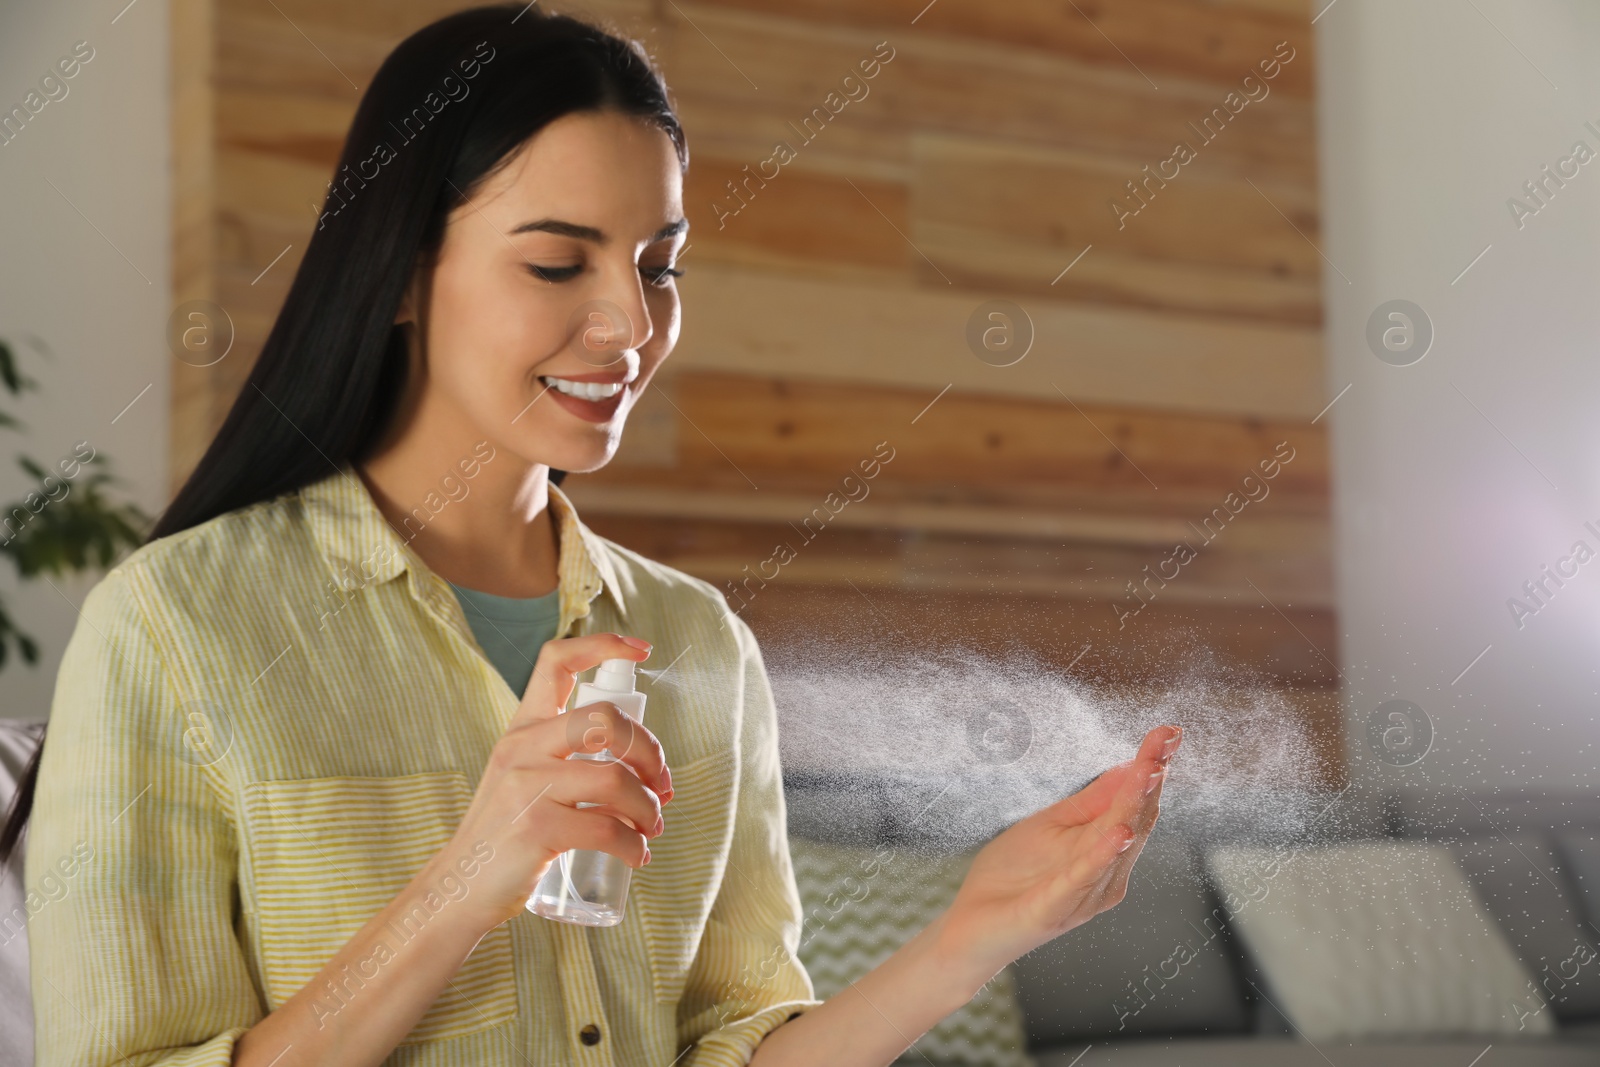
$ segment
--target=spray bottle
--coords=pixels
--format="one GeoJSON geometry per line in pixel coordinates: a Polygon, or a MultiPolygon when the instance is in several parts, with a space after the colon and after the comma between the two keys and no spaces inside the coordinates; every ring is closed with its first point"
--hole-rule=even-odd
{"type": "MultiPolygon", "coordinates": [[[[525,906],[530,912],[552,920],[594,927],[611,927],[622,922],[632,869],[619,858],[606,853],[574,849],[557,857],[540,881],[525,906]]],[[[574,711],[580,711],[586,705],[609,701],[633,721],[641,723],[647,697],[635,690],[635,662],[624,659],[609,659],[600,664],[593,682],[580,683],[575,692],[574,711]]],[[[572,753],[568,759],[613,762],[618,758],[608,749],[593,753],[572,753]]],[[[579,807],[594,807],[580,802],[579,807]]]]}

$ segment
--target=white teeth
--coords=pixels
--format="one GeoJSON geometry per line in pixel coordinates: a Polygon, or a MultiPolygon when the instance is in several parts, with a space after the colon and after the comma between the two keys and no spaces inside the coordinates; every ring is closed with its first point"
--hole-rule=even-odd
{"type": "Polygon", "coordinates": [[[541,380],[548,386],[569,395],[590,401],[608,399],[617,395],[623,388],[623,383],[577,382],[545,375],[541,380]]]}

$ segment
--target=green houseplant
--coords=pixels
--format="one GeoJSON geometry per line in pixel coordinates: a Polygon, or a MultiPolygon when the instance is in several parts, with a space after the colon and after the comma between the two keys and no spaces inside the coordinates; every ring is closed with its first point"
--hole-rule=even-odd
{"type": "MultiPolygon", "coordinates": [[[[17,456],[18,464],[38,485],[20,500],[4,506],[0,516],[0,554],[9,560],[23,579],[47,575],[59,576],[110,566],[123,549],[139,546],[151,521],[135,504],[111,500],[105,490],[116,482],[107,460],[84,441],[50,470],[25,454],[17,456]]],[[[0,598],[0,670],[10,662],[13,646],[27,664],[37,662],[39,650],[35,639],[19,627],[0,598]]],[[[38,385],[22,372],[14,347],[0,339],[0,384],[13,401],[38,385]]],[[[19,430],[25,425],[16,415],[0,409],[0,428],[19,430]]]]}

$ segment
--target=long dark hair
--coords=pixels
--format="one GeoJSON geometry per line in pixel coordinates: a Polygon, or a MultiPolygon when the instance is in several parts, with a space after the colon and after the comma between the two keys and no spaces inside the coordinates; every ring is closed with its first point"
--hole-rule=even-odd
{"type": "MultiPolygon", "coordinates": [[[[542,14],[535,5],[508,4],[468,9],[434,22],[408,37],[387,57],[362,96],[307,250],[255,366],[205,455],[153,527],[151,541],[181,531],[234,510],[301,489],[366,456],[389,424],[404,382],[407,354],[405,335],[393,322],[414,269],[437,250],[448,216],[511,154],[546,125],[569,113],[611,110],[643,119],[667,133],[684,168],[689,164],[685,138],[661,77],[638,44],[571,17],[542,14]]],[[[30,814],[40,752],[33,754],[0,836],[0,863],[10,855],[30,814]]]]}

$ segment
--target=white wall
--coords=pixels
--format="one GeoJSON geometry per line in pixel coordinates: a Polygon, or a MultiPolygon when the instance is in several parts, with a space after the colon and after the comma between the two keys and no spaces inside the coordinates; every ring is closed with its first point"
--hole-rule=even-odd
{"type": "MultiPolygon", "coordinates": [[[[0,112],[9,111],[81,40],[94,49],[94,57],[68,82],[65,98],[47,103],[14,140],[0,146],[0,334],[23,348],[28,370],[42,385],[20,412],[30,425],[23,436],[0,432],[0,501],[17,501],[30,484],[11,457],[20,449],[50,467],[82,440],[111,459],[130,496],[153,515],[165,500],[169,362],[164,337],[170,290],[167,10],[165,0],[139,0],[124,11],[125,0],[22,0],[0,4],[0,112]],[[43,362],[21,342],[31,334],[45,342],[55,358],[43,362]],[[151,388],[124,414],[118,415],[148,384],[151,388]]],[[[75,608],[43,581],[19,589],[8,566],[0,576],[0,590],[11,613],[42,644],[42,663],[31,669],[12,661],[0,673],[0,716],[32,719],[46,715],[59,658],[76,620],[75,608]]],[[[59,583],[62,594],[79,603],[91,581],[59,583]]]]}
{"type": "Polygon", "coordinates": [[[1328,398],[1353,385],[1332,410],[1339,604],[1344,635],[1342,662],[1352,700],[1352,756],[1393,782],[1594,787],[1600,760],[1596,664],[1600,662],[1600,558],[1586,565],[1519,629],[1506,602],[1581,539],[1598,552],[1600,511],[1600,158],[1586,165],[1519,230],[1506,201],[1581,140],[1600,154],[1600,86],[1600,6],[1581,0],[1474,0],[1340,0],[1317,20],[1324,250],[1334,265],[1326,274],[1329,356],[1328,398]],[[1373,707],[1392,696],[1410,699],[1429,713],[1438,732],[1435,749],[1417,766],[1401,772],[1373,763],[1362,724],[1373,707]],[[1432,350],[1416,365],[1395,368],[1377,360],[1364,339],[1367,318],[1380,303],[1405,298],[1425,309],[1437,330],[1432,350]],[[1488,245],[1492,248],[1458,281],[1452,281],[1488,245]],[[1456,677],[1488,646],[1489,650],[1458,682],[1456,677]]]}

